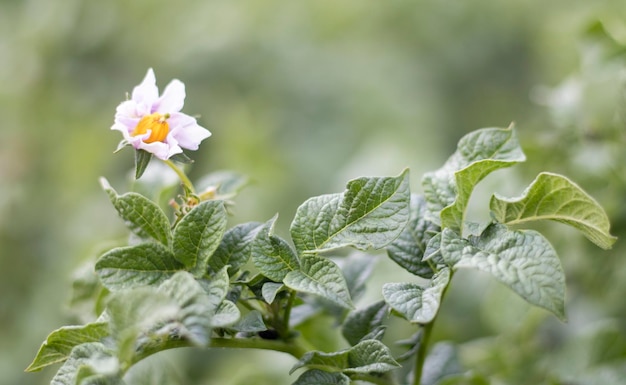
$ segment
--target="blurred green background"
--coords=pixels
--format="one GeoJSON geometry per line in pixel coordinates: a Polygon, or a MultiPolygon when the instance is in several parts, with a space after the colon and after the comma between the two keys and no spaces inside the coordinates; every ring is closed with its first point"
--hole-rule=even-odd
{"type": "MultiPolygon", "coordinates": [[[[624,89],[626,49],[626,2],[619,0],[408,1],[320,0],[289,1],[265,0],[160,1],[0,0],[0,384],[47,384],[57,367],[33,374],[22,373],[50,330],[78,320],[66,310],[74,268],[91,255],[96,244],[126,234],[98,185],[98,176],[106,176],[119,191],[127,191],[133,151],[112,154],[121,137],[110,129],[115,108],[153,66],[160,90],[174,77],[187,84],[186,113],[195,115],[213,134],[192,157],[196,160],[191,177],[225,168],[248,175],[255,182],[238,197],[233,223],[251,220],[265,221],[279,211],[279,232],[285,232],[297,206],[310,196],[342,190],[347,180],[362,175],[395,175],[410,166],[415,192],[423,172],[440,167],[463,134],[480,127],[507,126],[514,120],[529,162],[489,178],[475,194],[476,215],[483,215],[491,191],[518,195],[539,171],[548,170],[568,175],[604,204],[613,222],[613,234],[622,237],[611,252],[600,251],[576,233],[555,224],[544,228],[561,256],[568,279],[567,325],[539,310],[531,309],[490,279],[477,273],[460,274],[442,311],[435,337],[461,343],[461,357],[466,366],[491,377],[494,384],[620,384],[626,376],[626,264],[623,241],[626,236],[626,93],[624,89]]],[[[179,365],[176,380],[137,375],[137,384],[290,384],[288,369],[294,361],[280,354],[250,352],[249,365],[241,366],[241,352],[166,352],[162,365],[179,365]]],[[[393,279],[398,270],[382,254],[371,291],[378,296],[381,282],[393,279]]]]}

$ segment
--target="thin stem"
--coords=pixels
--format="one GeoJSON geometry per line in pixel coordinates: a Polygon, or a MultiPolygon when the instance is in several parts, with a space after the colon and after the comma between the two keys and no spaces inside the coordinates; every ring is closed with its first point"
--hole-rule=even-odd
{"type": "Polygon", "coordinates": [[[434,318],[431,322],[422,326],[423,331],[421,337],[416,357],[414,374],[413,385],[419,385],[421,382],[422,373],[427,351],[428,344],[434,323],[434,318]]]}
{"type": "Polygon", "coordinates": [[[238,348],[253,349],[272,350],[282,352],[289,354],[299,360],[308,350],[296,340],[285,341],[279,340],[270,340],[255,338],[212,338],[210,345],[211,348],[238,348]]]}
{"type": "Polygon", "coordinates": [[[373,384],[380,385],[397,385],[397,381],[395,379],[390,373],[386,373],[381,376],[376,376],[368,374],[362,373],[358,373],[351,376],[351,380],[361,381],[365,381],[373,384]]]}
{"type": "Polygon", "coordinates": [[[287,333],[289,330],[289,326],[291,310],[293,306],[293,304],[297,294],[295,290],[291,290],[291,292],[288,301],[286,305],[285,311],[283,319],[283,323],[282,327],[281,334],[283,338],[287,337],[287,333]]]}
{"type": "Polygon", "coordinates": [[[193,193],[195,193],[195,191],[192,183],[184,172],[173,162],[169,160],[164,160],[164,163],[168,165],[177,175],[181,181],[186,187],[187,189],[193,193]]]}
{"type": "MultiPolygon", "coordinates": [[[[308,350],[305,344],[296,339],[288,341],[276,340],[269,340],[257,338],[212,338],[208,348],[228,348],[255,349],[272,350],[282,352],[289,354],[299,360],[308,350]]],[[[129,367],[138,362],[152,355],[161,351],[177,348],[188,347],[196,347],[191,342],[184,340],[171,340],[166,342],[162,345],[144,350],[133,357],[133,360],[129,367]]]]}
{"type": "MultiPolygon", "coordinates": [[[[414,373],[413,385],[420,385],[422,376],[424,364],[427,353],[428,346],[432,330],[435,322],[440,312],[437,313],[430,323],[422,325],[422,335],[419,344],[418,350],[416,355],[416,359],[414,373]]],[[[450,287],[454,274],[451,270],[449,281],[443,291],[440,301],[439,309],[441,309],[442,304],[445,297],[450,287]]]]}

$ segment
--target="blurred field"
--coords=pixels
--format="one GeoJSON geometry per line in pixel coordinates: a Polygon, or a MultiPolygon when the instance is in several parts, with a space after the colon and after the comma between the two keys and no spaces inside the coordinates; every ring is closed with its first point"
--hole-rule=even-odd
{"type": "MultiPolygon", "coordinates": [[[[131,150],[112,155],[121,136],[109,130],[116,105],[141,81],[148,67],[154,67],[160,89],[175,77],[187,86],[186,113],[200,115],[200,123],[214,133],[192,157],[196,160],[191,177],[224,168],[248,175],[256,182],[238,197],[233,223],[251,220],[265,221],[279,211],[279,232],[285,232],[297,206],[309,196],[342,190],[347,180],[362,175],[393,175],[410,166],[415,190],[423,172],[440,167],[463,134],[479,127],[516,125],[530,162],[486,181],[487,188],[516,193],[542,169],[565,173],[584,187],[606,207],[614,223],[614,234],[626,239],[626,165],[624,66],[626,43],[626,2],[602,0],[417,1],[309,0],[293,2],[270,0],[160,1],[0,0],[0,384],[47,385],[55,370],[32,374],[22,373],[49,331],[76,320],[65,311],[73,271],[99,243],[125,234],[96,179],[105,175],[121,192],[129,188],[128,175],[133,163],[131,150]],[[588,32],[596,21],[602,21],[615,42],[604,39],[588,32]]],[[[559,226],[546,227],[562,259],[568,278],[569,323],[565,325],[537,310],[530,310],[483,276],[466,274],[454,286],[437,331],[437,338],[464,342],[464,362],[494,376],[494,384],[522,384],[547,382],[546,372],[558,379],[586,368],[623,368],[626,375],[626,308],[623,298],[626,279],[623,240],[609,253],[593,248],[584,238],[559,226]],[[464,284],[475,289],[468,297],[464,284]]],[[[181,384],[248,384],[253,372],[256,383],[288,384],[289,359],[278,366],[279,373],[257,374],[264,364],[240,371],[235,379],[225,374],[239,352],[187,354],[176,352],[170,356],[187,367],[180,372],[181,384]]],[[[382,255],[379,283],[392,268],[382,255]]]]}

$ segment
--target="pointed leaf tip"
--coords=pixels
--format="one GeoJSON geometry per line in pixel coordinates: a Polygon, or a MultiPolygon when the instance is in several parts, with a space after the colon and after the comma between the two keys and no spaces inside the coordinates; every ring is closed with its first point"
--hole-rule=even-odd
{"type": "Polygon", "coordinates": [[[140,179],[147,167],[149,163],[152,158],[153,154],[144,150],[137,149],[139,150],[135,150],[135,179],[140,179]]]}
{"type": "Polygon", "coordinates": [[[398,177],[368,177],[358,178],[348,182],[346,190],[342,193],[324,195],[311,198],[299,207],[290,229],[296,248],[300,254],[321,252],[349,246],[362,250],[371,248],[380,249],[398,237],[409,219],[409,172],[407,168],[398,177]]]}
{"type": "Polygon", "coordinates": [[[569,179],[558,174],[543,172],[535,179],[519,198],[506,198],[495,195],[491,197],[490,208],[494,218],[501,223],[512,225],[537,220],[551,220],[569,225],[579,230],[591,241],[603,249],[610,249],[617,238],[610,234],[610,223],[607,215],[601,206],[581,188],[569,179]]]}
{"type": "Polygon", "coordinates": [[[429,212],[429,218],[444,227],[459,231],[463,225],[466,208],[475,185],[492,172],[502,168],[509,167],[526,159],[517,139],[513,125],[507,128],[485,128],[471,132],[460,139],[456,151],[440,169],[425,174],[422,181],[429,212]]]}

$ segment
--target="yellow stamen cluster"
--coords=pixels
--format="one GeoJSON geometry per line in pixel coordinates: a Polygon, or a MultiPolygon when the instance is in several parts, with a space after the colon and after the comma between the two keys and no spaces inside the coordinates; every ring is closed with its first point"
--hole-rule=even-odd
{"type": "Polygon", "coordinates": [[[132,136],[136,136],[146,134],[150,129],[151,133],[150,136],[144,140],[145,143],[164,142],[169,132],[169,126],[167,119],[171,116],[168,114],[163,114],[157,112],[143,117],[139,122],[131,134],[132,136]]]}

